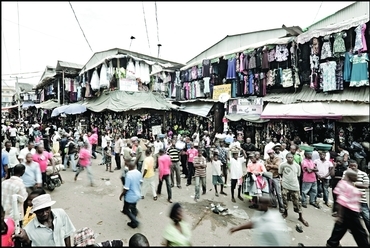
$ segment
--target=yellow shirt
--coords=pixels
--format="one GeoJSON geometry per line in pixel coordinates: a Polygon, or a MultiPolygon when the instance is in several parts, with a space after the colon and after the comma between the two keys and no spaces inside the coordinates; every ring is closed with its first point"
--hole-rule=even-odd
{"type": "Polygon", "coordinates": [[[33,213],[32,215],[30,212],[32,208],[33,207],[28,206],[25,214],[23,220],[23,227],[27,225],[31,220],[35,218],[36,215],[33,213]]]}
{"type": "Polygon", "coordinates": [[[150,178],[154,176],[155,175],[154,170],[154,158],[151,156],[149,156],[145,158],[143,162],[144,168],[144,170],[148,170],[147,171],[145,175],[144,178],[150,178]]]}

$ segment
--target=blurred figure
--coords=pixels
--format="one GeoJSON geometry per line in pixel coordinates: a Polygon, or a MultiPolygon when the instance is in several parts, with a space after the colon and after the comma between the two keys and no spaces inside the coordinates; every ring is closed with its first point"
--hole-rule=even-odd
{"type": "Polygon", "coordinates": [[[286,223],[278,211],[269,209],[271,201],[269,197],[264,196],[259,198],[258,204],[258,208],[259,212],[256,212],[255,216],[248,222],[239,226],[234,227],[229,230],[230,234],[245,229],[254,229],[253,236],[253,245],[258,246],[290,246],[290,238],[287,231],[287,225],[286,223]]]}
{"type": "Polygon", "coordinates": [[[92,161],[91,163],[91,158],[92,154],[91,153],[88,149],[89,145],[87,142],[85,142],[83,147],[80,149],[79,154],[79,160],[78,164],[81,166],[79,166],[74,178],[74,181],[76,181],[79,174],[83,169],[84,168],[86,168],[88,175],[88,177],[90,181],[90,185],[93,186],[94,186],[93,176],[91,167],[92,161]]]}
{"type": "Polygon", "coordinates": [[[172,207],[169,216],[173,222],[173,223],[167,225],[164,232],[163,237],[165,241],[165,246],[169,247],[170,246],[174,247],[177,246],[191,246],[190,237],[191,239],[191,230],[189,224],[183,221],[184,216],[183,211],[183,209],[179,203],[175,203],[172,207]]]}
{"type": "Polygon", "coordinates": [[[364,229],[360,220],[360,206],[359,202],[361,198],[361,192],[353,185],[357,180],[357,172],[351,169],[347,169],[344,179],[339,181],[333,191],[337,196],[337,217],[331,236],[327,241],[326,246],[331,247],[336,247],[340,246],[340,241],[349,229],[355,240],[358,247],[369,247],[368,236],[365,229],[364,229]]]}
{"type": "Polygon", "coordinates": [[[5,218],[5,212],[3,206],[1,206],[1,246],[4,247],[14,247],[14,242],[12,238],[12,236],[15,230],[15,223],[13,219],[12,218],[7,216],[5,218]]]}
{"type": "Polygon", "coordinates": [[[153,200],[157,201],[157,197],[155,185],[155,174],[154,170],[155,162],[150,150],[151,149],[147,149],[145,152],[146,156],[143,163],[144,167],[143,178],[143,183],[141,191],[141,197],[143,200],[146,195],[149,185],[151,188],[153,196],[153,200]]]}
{"type": "Polygon", "coordinates": [[[95,233],[91,228],[85,227],[76,231],[76,233],[74,236],[74,246],[77,247],[123,247],[123,243],[122,240],[109,240],[98,243],[95,242],[96,238],[95,233]]]}
{"type": "Polygon", "coordinates": [[[140,233],[136,233],[130,238],[129,243],[129,247],[150,247],[148,239],[142,234],[140,233]]]}

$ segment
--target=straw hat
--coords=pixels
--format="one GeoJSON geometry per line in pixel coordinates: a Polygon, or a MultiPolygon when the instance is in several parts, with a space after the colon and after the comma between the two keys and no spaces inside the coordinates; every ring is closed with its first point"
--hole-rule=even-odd
{"type": "Polygon", "coordinates": [[[50,195],[51,194],[45,194],[38,196],[33,199],[32,202],[33,206],[31,210],[31,213],[33,213],[37,211],[45,208],[50,207],[56,203],[56,201],[52,201],[50,195]]]}

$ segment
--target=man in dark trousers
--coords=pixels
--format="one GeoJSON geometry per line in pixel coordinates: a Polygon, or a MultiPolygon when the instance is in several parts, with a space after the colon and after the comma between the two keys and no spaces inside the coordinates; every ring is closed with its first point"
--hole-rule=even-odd
{"type": "Polygon", "coordinates": [[[59,140],[61,154],[62,160],[62,164],[64,164],[65,157],[66,153],[65,151],[66,145],[68,142],[67,136],[64,132],[60,141],[59,140]]]}

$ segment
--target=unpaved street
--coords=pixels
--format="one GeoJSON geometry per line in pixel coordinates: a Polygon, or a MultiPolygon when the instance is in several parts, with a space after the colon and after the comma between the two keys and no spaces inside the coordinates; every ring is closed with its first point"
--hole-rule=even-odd
{"type": "MultiPolygon", "coordinates": [[[[162,242],[162,233],[165,227],[170,221],[168,216],[171,204],[167,202],[166,186],[163,184],[162,194],[157,201],[153,200],[150,189],[145,198],[138,203],[139,214],[138,219],[141,225],[136,230],[127,226],[128,217],[121,213],[122,203],[118,198],[122,189],[122,184],[119,178],[121,171],[105,172],[105,166],[98,166],[102,158],[99,154],[97,159],[93,161],[93,170],[96,186],[94,187],[89,186],[89,182],[85,170],[80,174],[77,181],[73,181],[74,175],[71,169],[61,172],[65,183],[60,187],[51,192],[52,199],[57,201],[53,208],[64,208],[71,218],[76,228],[91,227],[97,234],[97,242],[113,239],[122,239],[126,245],[130,237],[137,232],[143,233],[148,239],[151,246],[159,246],[162,242]]],[[[182,189],[172,188],[174,202],[179,201],[185,209],[186,220],[193,225],[192,244],[199,246],[246,246],[251,245],[251,236],[254,231],[246,230],[229,235],[228,229],[245,221],[257,210],[248,209],[247,199],[243,202],[237,199],[236,203],[231,202],[230,187],[224,189],[228,196],[215,197],[213,186],[211,180],[211,169],[207,169],[207,195],[201,195],[199,203],[195,203],[193,199],[194,193],[194,184],[185,188],[186,180],[182,178],[182,189]],[[210,210],[210,203],[221,205],[229,209],[230,215],[217,215],[210,210]]],[[[291,201],[287,220],[288,230],[291,235],[291,246],[297,246],[298,242],[308,246],[324,246],[331,233],[334,223],[334,219],[331,215],[330,209],[325,206],[320,209],[316,209],[310,205],[303,209],[303,216],[310,223],[309,227],[303,226],[303,233],[299,233],[294,229],[297,223],[298,214],[293,212],[291,201]]],[[[341,242],[342,246],[355,246],[356,244],[351,234],[347,233],[341,242]]]]}

